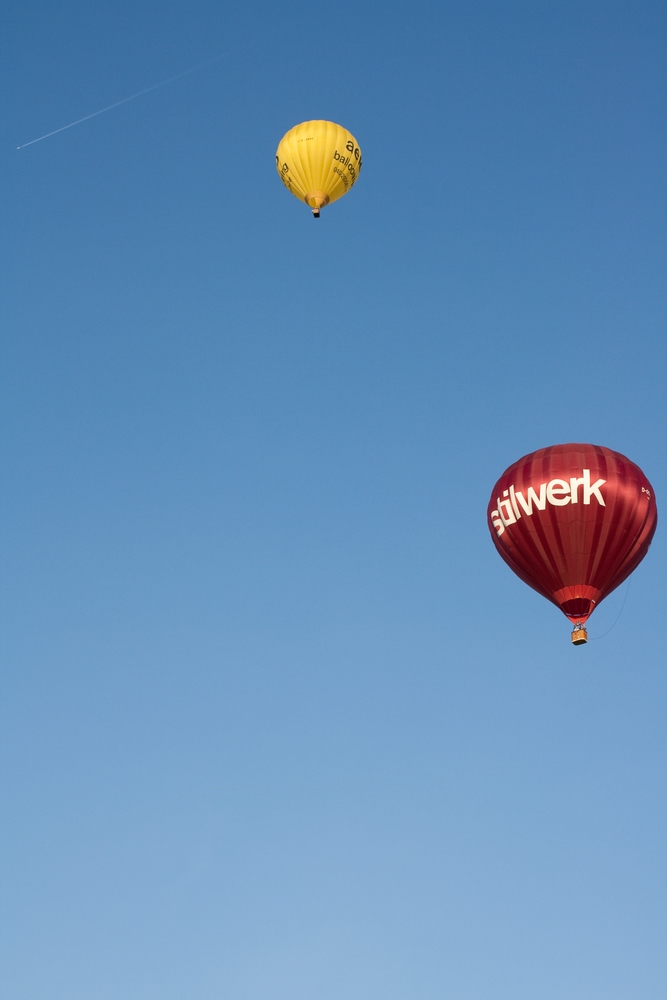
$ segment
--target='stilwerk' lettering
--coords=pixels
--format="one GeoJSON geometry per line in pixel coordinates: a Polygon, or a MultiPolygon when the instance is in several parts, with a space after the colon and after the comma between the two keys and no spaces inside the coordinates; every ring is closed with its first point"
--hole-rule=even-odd
{"type": "Polygon", "coordinates": [[[600,505],[606,506],[599,488],[607,481],[601,478],[591,485],[589,469],[583,469],[581,478],[572,478],[568,481],[561,479],[554,479],[539,486],[539,495],[532,486],[528,487],[525,498],[521,491],[516,491],[513,485],[503,492],[504,499],[497,498],[497,509],[491,512],[491,517],[498,536],[502,535],[507,527],[515,523],[523,515],[532,516],[534,507],[541,511],[545,509],[547,502],[556,506],[579,503],[579,487],[582,487],[582,501],[584,505],[589,505],[594,495],[600,505]]]}

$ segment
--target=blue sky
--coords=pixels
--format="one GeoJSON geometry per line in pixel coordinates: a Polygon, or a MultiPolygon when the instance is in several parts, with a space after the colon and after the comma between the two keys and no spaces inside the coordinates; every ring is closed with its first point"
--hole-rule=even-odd
{"type": "Polygon", "coordinates": [[[1,855],[4,989],[13,1000],[437,1000],[649,1000],[667,989],[665,552],[662,529],[628,589],[623,585],[592,617],[588,647],[572,648],[566,618],[512,575],[496,554],[484,520],[489,491],[506,466],[537,447],[572,440],[603,444],[630,456],[665,497],[665,9],[659,3],[488,3],[228,6],[186,2],[28,3],[6,8],[2,64],[3,263],[1,385],[1,855]],[[317,222],[283,188],[273,166],[276,144],[290,126],[316,116],[340,122],[357,136],[365,162],[359,184],[317,222]],[[19,152],[17,146],[204,61],[205,68],[19,152]]]}

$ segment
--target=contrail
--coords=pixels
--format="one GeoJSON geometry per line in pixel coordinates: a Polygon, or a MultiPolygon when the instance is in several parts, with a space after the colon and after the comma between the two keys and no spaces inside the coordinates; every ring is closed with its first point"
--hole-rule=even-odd
{"type": "Polygon", "coordinates": [[[17,150],[24,148],[99,115],[105,112],[137,98],[167,84],[199,70],[209,63],[203,63],[199,65],[184,71],[134,94],[73,122],[46,134],[36,139],[17,147],[17,150]]]}

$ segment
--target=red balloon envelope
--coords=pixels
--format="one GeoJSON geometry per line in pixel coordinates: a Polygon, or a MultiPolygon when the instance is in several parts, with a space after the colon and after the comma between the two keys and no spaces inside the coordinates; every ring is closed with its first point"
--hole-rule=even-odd
{"type": "Polygon", "coordinates": [[[507,469],[495,485],[488,509],[488,523],[497,549],[504,560],[522,580],[558,606],[576,627],[571,638],[577,644],[587,641],[584,623],[597,605],[629,576],[645,556],[657,526],[657,508],[653,488],[638,466],[622,455],[604,447],[585,444],[564,444],[541,449],[522,458],[507,469]]]}

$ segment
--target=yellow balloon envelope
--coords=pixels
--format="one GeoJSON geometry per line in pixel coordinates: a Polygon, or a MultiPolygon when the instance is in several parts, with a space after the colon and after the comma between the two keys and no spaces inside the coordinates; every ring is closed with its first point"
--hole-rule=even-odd
{"type": "Polygon", "coordinates": [[[349,191],[358,178],[362,164],[361,149],[352,134],[341,126],[323,119],[301,123],[288,131],[279,144],[276,155],[276,165],[282,181],[291,193],[311,207],[314,217],[319,218],[321,208],[337,200],[349,191]]]}

